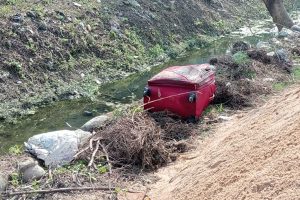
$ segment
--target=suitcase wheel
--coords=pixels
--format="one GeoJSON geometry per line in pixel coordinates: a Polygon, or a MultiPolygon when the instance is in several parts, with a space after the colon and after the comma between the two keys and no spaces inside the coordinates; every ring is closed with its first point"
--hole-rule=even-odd
{"type": "Polygon", "coordinates": [[[144,88],[143,96],[145,97],[146,96],[150,96],[151,94],[151,92],[149,88],[147,87],[144,88]]]}
{"type": "Polygon", "coordinates": [[[192,103],[196,102],[196,100],[197,96],[195,92],[191,92],[193,93],[190,93],[188,99],[190,103],[192,103]]]}
{"type": "Polygon", "coordinates": [[[191,116],[186,119],[187,123],[197,123],[198,122],[198,118],[194,116],[191,116]]]}

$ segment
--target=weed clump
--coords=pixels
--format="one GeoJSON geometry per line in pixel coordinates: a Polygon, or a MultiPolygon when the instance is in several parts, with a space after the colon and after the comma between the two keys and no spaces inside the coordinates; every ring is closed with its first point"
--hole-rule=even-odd
{"type": "Polygon", "coordinates": [[[237,109],[254,105],[260,95],[265,95],[271,93],[274,88],[273,86],[273,82],[284,82],[287,78],[289,74],[289,63],[283,65],[283,62],[274,56],[269,56],[264,50],[252,49],[245,51],[239,51],[231,56],[226,56],[211,59],[210,63],[217,67],[216,76],[216,81],[217,89],[214,101],[215,104],[220,104],[222,103],[232,108],[237,109]]]}

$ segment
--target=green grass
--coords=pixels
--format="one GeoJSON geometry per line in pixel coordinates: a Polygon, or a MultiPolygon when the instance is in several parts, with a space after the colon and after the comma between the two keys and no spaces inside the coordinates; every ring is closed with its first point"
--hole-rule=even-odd
{"type": "Polygon", "coordinates": [[[15,145],[9,148],[9,154],[14,155],[21,155],[23,152],[23,147],[20,145],[15,145]]]}
{"type": "Polygon", "coordinates": [[[220,104],[210,105],[205,109],[204,113],[203,111],[203,116],[213,113],[223,113],[225,111],[225,107],[223,103],[220,104]]]}
{"type": "Polygon", "coordinates": [[[249,64],[250,60],[249,56],[244,52],[238,52],[234,54],[233,57],[234,62],[239,65],[245,65],[249,64]]]}
{"type": "Polygon", "coordinates": [[[273,84],[273,89],[279,91],[280,91],[287,87],[288,85],[288,83],[284,82],[278,82],[273,84]]]}
{"type": "Polygon", "coordinates": [[[293,76],[295,80],[300,80],[300,67],[296,67],[296,69],[295,67],[292,73],[293,76]]]}

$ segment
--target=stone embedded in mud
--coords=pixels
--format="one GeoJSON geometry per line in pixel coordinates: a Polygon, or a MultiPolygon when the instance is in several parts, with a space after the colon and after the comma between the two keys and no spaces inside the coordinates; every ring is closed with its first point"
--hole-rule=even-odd
{"type": "Polygon", "coordinates": [[[300,32],[300,26],[296,25],[295,25],[291,27],[291,30],[295,31],[300,32]]]}
{"type": "Polygon", "coordinates": [[[8,185],[8,177],[3,174],[0,173],[0,192],[5,191],[8,185]]]}
{"type": "Polygon", "coordinates": [[[289,62],[289,60],[288,51],[284,49],[278,49],[280,50],[276,50],[274,56],[274,57],[283,62],[289,62]]]}
{"type": "Polygon", "coordinates": [[[47,29],[47,24],[44,22],[40,22],[38,25],[38,30],[41,31],[46,31],[47,29]]]}
{"type": "Polygon", "coordinates": [[[38,164],[37,161],[33,160],[35,159],[29,158],[28,159],[22,162],[18,163],[18,167],[20,172],[22,173],[27,169],[31,167],[33,167],[38,164]]]}
{"type": "Polygon", "coordinates": [[[26,16],[32,18],[33,19],[37,18],[37,16],[35,12],[33,11],[28,11],[26,14],[26,16]]]}
{"type": "Polygon", "coordinates": [[[126,0],[122,2],[124,3],[123,4],[135,7],[140,7],[140,4],[135,0],[126,0]]]}
{"type": "Polygon", "coordinates": [[[45,170],[41,167],[39,166],[37,161],[31,158],[28,158],[28,159],[20,163],[18,163],[19,173],[20,174],[21,174],[23,182],[29,182],[33,180],[37,180],[44,176],[46,174],[45,170]]]}
{"type": "Polygon", "coordinates": [[[11,17],[11,21],[16,22],[14,23],[19,23],[23,22],[23,18],[21,14],[17,14],[11,17]]]}
{"type": "Polygon", "coordinates": [[[285,38],[289,36],[289,33],[285,31],[280,31],[277,36],[279,38],[285,38]]]}
{"type": "Polygon", "coordinates": [[[93,116],[93,112],[89,111],[84,111],[83,114],[85,116],[93,116]]]}
{"type": "Polygon", "coordinates": [[[271,44],[269,42],[265,42],[259,41],[261,42],[258,42],[256,46],[258,49],[271,50],[272,50],[271,44]]]}
{"type": "Polygon", "coordinates": [[[34,165],[34,166],[27,168],[22,174],[22,178],[23,182],[29,182],[34,180],[38,180],[43,177],[46,173],[44,169],[38,165],[34,165]]]}
{"type": "Polygon", "coordinates": [[[102,116],[98,116],[92,119],[86,123],[81,127],[82,130],[92,132],[94,129],[102,127],[106,122],[110,119],[108,115],[100,115],[102,116]]]}

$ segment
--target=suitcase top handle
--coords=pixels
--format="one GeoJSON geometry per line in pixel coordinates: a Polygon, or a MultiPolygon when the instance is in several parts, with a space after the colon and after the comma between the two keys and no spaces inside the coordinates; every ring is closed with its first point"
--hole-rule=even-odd
{"type": "Polygon", "coordinates": [[[174,82],[178,81],[179,82],[183,82],[189,84],[201,83],[203,81],[208,77],[214,73],[213,69],[215,68],[208,64],[200,64],[202,65],[198,65],[178,66],[170,67],[162,71],[149,80],[149,82],[156,83],[154,82],[159,82],[170,81],[174,82]]]}

